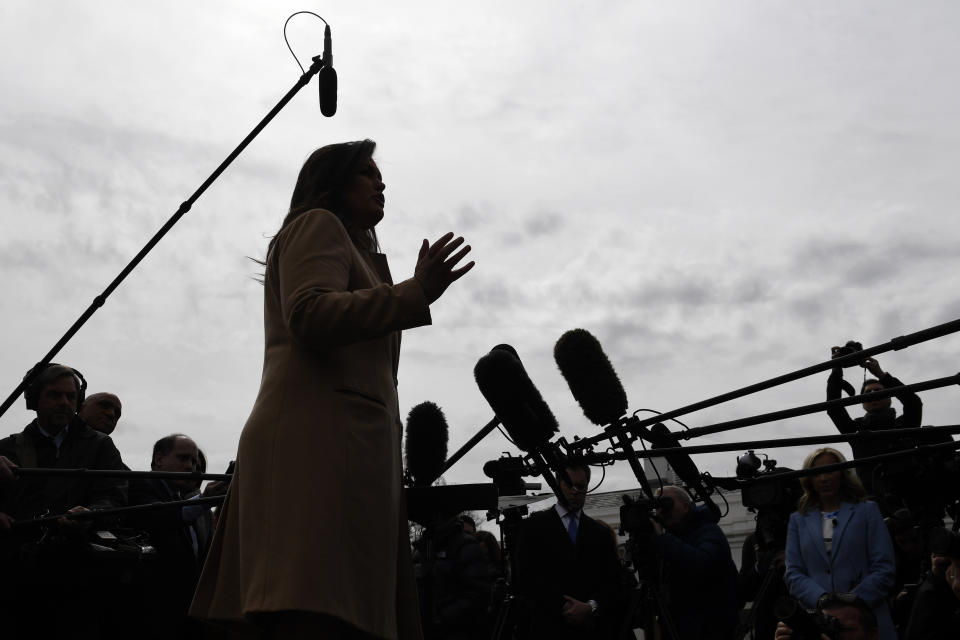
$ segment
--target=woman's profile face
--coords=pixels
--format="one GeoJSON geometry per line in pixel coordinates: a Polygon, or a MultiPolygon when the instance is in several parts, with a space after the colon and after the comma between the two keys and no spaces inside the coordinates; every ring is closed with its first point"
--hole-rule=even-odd
{"type": "MultiPolygon", "coordinates": [[[[812,476],[812,487],[821,499],[839,496],[842,484],[842,471],[833,471],[812,476]]],[[[840,462],[836,456],[830,453],[823,453],[815,458],[812,464],[812,468],[835,464],[840,462]]]]}
{"type": "Polygon", "coordinates": [[[375,162],[371,158],[366,166],[358,173],[351,177],[343,192],[343,202],[356,227],[365,230],[371,229],[383,218],[385,201],[384,194],[385,185],[382,180],[381,174],[375,162]]]}

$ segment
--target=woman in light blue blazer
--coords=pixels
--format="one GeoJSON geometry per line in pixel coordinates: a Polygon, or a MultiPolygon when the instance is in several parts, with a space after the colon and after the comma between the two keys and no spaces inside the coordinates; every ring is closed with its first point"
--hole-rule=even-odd
{"type": "MultiPolygon", "coordinates": [[[[815,608],[819,598],[826,593],[854,593],[868,603],[877,615],[880,640],[896,640],[896,633],[887,603],[895,578],[894,550],[890,536],[876,503],[864,501],[865,491],[854,471],[850,468],[801,478],[804,493],[790,518],[786,546],[786,580],[790,593],[808,608],[815,608]]],[[[806,469],[847,461],[840,452],[830,447],[814,450],[806,459],[802,468],[806,469]]]]}

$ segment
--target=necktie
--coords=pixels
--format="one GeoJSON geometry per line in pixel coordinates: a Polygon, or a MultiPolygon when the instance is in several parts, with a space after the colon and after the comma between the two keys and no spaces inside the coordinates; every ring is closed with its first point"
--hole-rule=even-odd
{"type": "Polygon", "coordinates": [[[568,513],[569,522],[568,527],[568,533],[572,542],[576,544],[578,525],[577,519],[575,513],[568,513]]]}

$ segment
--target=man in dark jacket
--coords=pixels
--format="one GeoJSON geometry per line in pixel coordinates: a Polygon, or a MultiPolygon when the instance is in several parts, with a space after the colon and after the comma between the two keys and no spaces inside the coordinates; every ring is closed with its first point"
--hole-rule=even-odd
{"type": "MultiPolygon", "coordinates": [[[[210,505],[198,503],[194,505],[140,511],[129,517],[130,523],[137,528],[146,531],[157,552],[157,560],[154,564],[153,575],[143,594],[143,612],[150,623],[142,636],[149,638],[184,638],[201,637],[199,624],[187,618],[187,614],[211,540],[212,526],[209,522],[202,526],[204,520],[212,520],[210,505]]],[[[193,472],[198,470],[198,447],[192,439],[182,433],[164,437],[155,443],[151,463],[151,470],[157,472],[193,472]]],[[[195,492],[196,483],[188,479],[151,479],[132,480],[130,487],[130,504],[139,505],[183,500],[189,494],[199,497],[195,492]]],[[[205,495],[221,494],[211,485],[205,495]]]]}
{"type": "Polygon", "coordinates": [[[737,572],[727,540],[710,511],[707,507],[694,508],[690,495],[680,487],[664,486],[660,492],[660,496],[672,498],[672,507],[660,507],[654,526],[657,548],[664,565],[664,594],[679,640],[730,640],[738,621],[737,572]]]}
{"type": "MultiPolygon", "coordinates": [[[[914,518],[928,526],[941,523],[943,508],[932,499],[932,493],[912,491],[917,484],[937,485],[937,465],[922,464],[916,459],[903,458],[878,464],[857,465],[857,473],[869,495],[877,502],[885,516],[892,516],[898,508],[908,507],[914,518]]],[[[923,406],[920,397],[912,391],[902,391],[895,396],[903,406],[903,414],[898,416],[889,397],[862,402],[865,413],[862,417],[851,418],[844,407],[830,408],[827,413],[840,433],[850,434],[865,430],[880,432],[892,429],[921,427],[923,406]]],[[[952,441],[946,434],[923,437],[906,438],[902,437],[874,438],[851,442],[851,448],[856,459],[912,448],[917,446],[952,441]]],[[[902,382],[889,373],[883,371],[875,358],[866,358],[861,365],[877,378],[864,380],[860,395],[902,386],[902,382]]],[[[827,380],[827,400],[840,399],[845,385],[852,394],[852,387],[843,381],[842,368],[835,368],[827,380]]],[[[838,347],[833,347],[834,358],[838,355],[838,347]]]]}
{"type": "MultiPolygon", "coordinates": [[[[125,481],[114,478],[17,477],[9,473],[10,468],[79,468],[113,470],[124,468],[120,455],[110,437],[91,429],[75,416],[85,385],[82,378],[74,369],[52,363],[37,375],[25,393],[28,409],[36,411],[37,417],[21,432],[0,440],[0,466],[7,468],[8,473],[0,473],[0,511],[13,521],[30,519],[43,515],[84,512],[120,507],[126,504],[127,486],[125,481]]],[[[98,623],[90,611],[99,611],[92,605],[93,576],[83,551],[91,520],[61,518],[43,530],[35,527],[19,528],[0,535],[0,566],[4,567],[4,579],[0,587],[0,617],[11,637],[70,635],[74,637],[99,636],[98,623]]]]}
{"type": "Polygon", "coordinates": [[[491,633],[488,611],[490,607],[494,575],[480,542],[465,530],[461,519],[454,518],[427,528],[415,543],[414,559],[424,638],[428,640],[485,640],[491,633]]]}
{"type": "Polygon", "coordinates": [[[514,580],[517,591],[524,598],[529,618],[521,632],[525,638],[543,638],[562,639],[611,637],[621,623],[620,564],[615,545],[609,530],[585,514],[582,510],[590,478],[589,466],[576,464],[566,469],[570,482],[559,480],[563,495],[554,508],[532,514],[522,525],[517,550],[517,572],[514,580]]]}

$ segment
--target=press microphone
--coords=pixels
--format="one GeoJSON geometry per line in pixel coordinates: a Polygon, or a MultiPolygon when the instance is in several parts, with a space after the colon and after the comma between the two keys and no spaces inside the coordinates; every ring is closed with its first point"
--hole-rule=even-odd
{"type": "MultiPolygon", "coordinates": [[[[554,358],[572,393],[588,419],[598,426],[620,424],[627,411],[628,405],[626,393],[621,382],[598,340],[588,331],[579,328],[565,332],[557,342],[554,349],[554,358]]],[[[632,438],[621,432],[610,437],[623,450],[632,469],[645,494],[652,499],[653,492],[646,477],[646,473],[632,445],[632,438]]]]}
{"type": "Polygon", "coordinates": [[[573,329],[563,334],[556,344],[554,350],[554,359],[569,387],[572,394],[577,401],[586,417],[594,424],[600,426],[616,423],[627,412],[628,404],[626,393],[619,378],[597,339],[585,329],[573,329]]]}
{"type": "MultiPolygon", "coordinates": [[[[720,520],[720,510],[710,497],[710,492],[705,486],[699,470],[688,453],[678,452],[679,453],[663,454],[670,466],[687,487],[693,489],[695,496],[701,498],[716,519],[720,520]]],[[[676,436],[662,423],[657,423],[650,428],[648,436],[652,443],[652,449],[665,448],[677,448],[681,446],[676,436]]]]}
{"type": "Polygon", "coordinates": [[[555,474],[559,474],[561,478],[566,478],[565,462],[555,445],[550,443],[550,439],[558,430],[557,420],[534,385],[522,364],[515,349],[508,345],[499,345],[480,358],[474,368],[474,375],[480,391],[510,436],[516,446],[528,454],[547,483],[558,497],[563,495],[557,482],[555,474]]]}
{"type": "Polygon", "coordinates": [[[415,486],[430,486],[441,474],[445,466],[449,428],[442,410],[433,402],[424,402],[412,407],[407,418],[405,452],[407,471],[415,486]]]}
{"type": "Polygon", "coordinates": [[[474,369],[475,379],[482,394],[496,414],[516,445],[525,452],[538,451],[558,430],[558,422],[531,380],[514,349],[508,345],[499,345],[480,358],[474,369]]]}
{"type": "Polygon", "coordinates": [[[337,74],[332,65],[332,43],[330,26],[326,25],[324,33],[324,44],[322,58],[323,65],[319,72],[319,98],[321,113],[326,117],[331,117],[336,113],[337,91],[337,74]]]}

